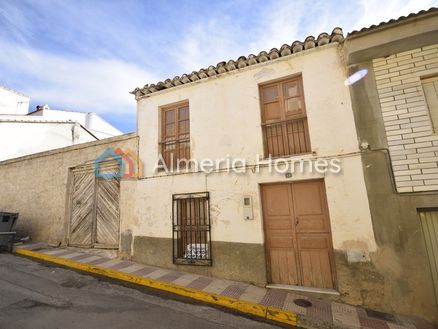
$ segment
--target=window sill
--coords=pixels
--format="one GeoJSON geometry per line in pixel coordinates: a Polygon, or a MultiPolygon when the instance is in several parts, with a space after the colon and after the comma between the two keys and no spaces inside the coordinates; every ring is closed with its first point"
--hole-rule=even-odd
{"type": "Polygon", "coordinates": [[[292,160],[293,158],[307,156],[305,157],[310,157],[318,155],[316,151],[310,151],[308,152],[295,154],[291,155],[287,155],[272,157],[266,157],[266,156],[262,159],[260,160],[263,161],[276,160],[281,159],[292,160]]]}
{"type": "Polygon", "coordinates": [[[212,266],[212,260],[210,259],[191,259],[181,258],[177,258],[175,259],[174,259],[173,263],[177,265],[183,265],[202,266],[212,266]]]}

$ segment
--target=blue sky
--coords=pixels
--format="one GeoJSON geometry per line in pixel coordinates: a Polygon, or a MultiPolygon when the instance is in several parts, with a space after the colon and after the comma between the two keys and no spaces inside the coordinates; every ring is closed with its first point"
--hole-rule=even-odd
{"type": "Polygon", "coordinates": [[[336,25],[342,27],[345,34],[350,31],[438,5],[438,0],[430,0],[292,1],[247,0],[233,1],[136,1],[96,0],[76,1],[39,0],[35,1],[15,0],[0,0],[0,84],[14,89],[31,96],[31,110],[38,104],[48,104],[54,109],[65,109],[96,112],[120,129],[125,132],[135,131],[136,99],[128,93],[136,87],[193,71],[212,64],[269,49],[324,32],[331,32],[336,25]]]}

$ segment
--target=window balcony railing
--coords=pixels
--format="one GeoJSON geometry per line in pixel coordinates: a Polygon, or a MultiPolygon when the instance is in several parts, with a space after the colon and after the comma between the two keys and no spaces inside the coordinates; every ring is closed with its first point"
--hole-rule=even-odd
{"type": "Polygon", "coordinates": [[[185,160],[187,161],[191,159],[190,152],[190,139],[182,139],[180,140],[173,140],[162,142],[160,143],[161,149],[161,154],[166,165],[168,169],[176,169],[179,162],[180,166],[184,166],[184,161],[178,162],[180,160],[185,160]]]}
{"type": "Polygon", "coordinates": [[[310,153],[311,151],[309,135],[308,131],[307,118],[299,118],[301,119],[286,120],[262,124],[263,133],[265,156],[279,157],[310,153]]]}

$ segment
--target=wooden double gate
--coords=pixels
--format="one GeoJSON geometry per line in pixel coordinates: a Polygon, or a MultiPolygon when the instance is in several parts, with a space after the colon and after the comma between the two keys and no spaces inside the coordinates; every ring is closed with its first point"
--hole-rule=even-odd
{"type": "MultiPolygon", "coordinates": [[[[119,213],[120,177],[104,178],[95,176],[94,165],[85,165],[72,169],[72,183],[70,189],[70,217],[68,243],[71,246],[112,249],[118,249],[119,243],[119,226],[120,226],[119,213]]],[[[117,174],[119,171],[119,163],[116,161],[109,161],[104,163],[100,163],[99,172],[107,174],[117,174]]]]}

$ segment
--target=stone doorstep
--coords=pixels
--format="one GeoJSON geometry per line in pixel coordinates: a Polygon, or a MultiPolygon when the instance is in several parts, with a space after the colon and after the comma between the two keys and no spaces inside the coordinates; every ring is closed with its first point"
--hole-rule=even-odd
{"type": "Polygon", "coordinates": [[[304,292],[315,293],[322,294],[335,295],[339,296],[341,294],[336,290],[332,289],[320,288],[308,287],[292,285],[280,284],[270,284],[266,286],[266,288],[271,289],[280,289],[293,291],[304,292]]]}
{"type": "MultiPolygon", "coordinates": [[[[38,243],[38,248],[34,248],[36,244],[28,244],[17,246],[16,252],[23,255],[56,263],[55,258],[62,259],[62,264],[68,267],[75,268],[74,263],[87,264],[129,275],[133,275],[153,281],[175,287],[176,291],[166,290],[178,294],[177,290],[182,287],[186,287],[192,290],[199,291],[204,297],[200,299],[190,295],[186,297],[207,301],[205,295],[220,296],[237,300],[243,303],[249,303],[247,309],[254,305],[264,308],[273,307],[273,311],[268,311],[272,320],[285,323],[282,319],[288,315],[276,314],[275,310],[279,311],[283,310],[290,313],[296,314],[298,325],[305,327],[318,328],[339,328],[346,329],[353,328],[358,329],[363,328],[368,329],[433,329],[434,325],[414,319],[403,317],[404,321],[399,317],[389,315],[396,321],[387,321],[383,318],[377,318],[370,316],[364,308],[295,294],[301,292],[309,292],[322,294],[339,295],[336,290],[303,287],[275,284],[269,285],[265,288],[256,287],[245,283],[215,278],[151,266],[123,260],[101,256],[88,250],[82,251],[78,248],[52,248],[38,243]],[[308,301],[313,305],[306,307],[295,303],[297,299],[308,301]],[[72,263],[70,267],[68,262],[72,263]]],[[[232,306],[227,306],[245,313],[244,309],[238,309],[232,306]]],[[[152,288],[161,289],[158,285],[152,288]]],[[[91,270],[83,270],[87,272],[94,272],[91,270]]],[[[373,312],[377,314],[382,312],[373,312]]]]}

